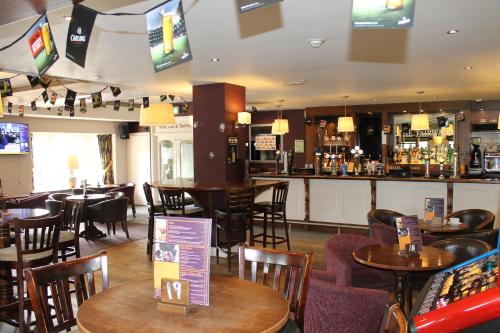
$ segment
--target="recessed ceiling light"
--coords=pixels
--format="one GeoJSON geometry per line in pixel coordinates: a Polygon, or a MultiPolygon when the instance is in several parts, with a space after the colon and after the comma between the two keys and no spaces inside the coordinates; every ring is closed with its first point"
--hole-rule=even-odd
{"type": "Polygon", "coordinates": [[[404,110],[403,109],[403,113],[406,113],[408,111],[404,110]]]}
{"type": "Polygon", "coordinates": [[[471,66],[467,66],[463,68],[466,70],[470,70],[474,68],[471,66]]]}
{"type": "Polygon", "coordinates": [[[65,21],[71,21],[72,19],[72,17],[70,16],[65,16],[63,17],[65,21]]]}
{"type": "Polygon", "coordinates": [[[93,77],[92,75],[92,79],[99,79],[102,77],[98,75],[94,75],[93,77]]]}
{"type": "Polygon", "coordinates": [[[377,100],[375,99],[373,99],[373,102],[377,102],[377,100]]]}
{"type": "Polygon", "coordinates": [[[448,31],[447,30],[447,34],[457,34],[459,31],[455,29],[452,29],[448,31]]]}
{"type": "Polygon", "coordinates": [[[213,58],[209,61],[216,62],[218,62],[222,60],[219,58],[213,58]]]}
{"type": "Polygon", "coordinates": [[[482,108],[478,109],[481,111],[484,111],[484,109],[482,108]]]}
{"type": "Polygon", "coordinates": [[[419,95],[424,94],[424,91],[418,91],[415,93],[419,95]]]}
{"type": "Polygon", "coordinates": [[[307,82],[307,80],[301,79],[299,80],[294,80],[285,82],[285,85],[305,85],[307,82]]]}
{"type": "Polygon", "coordinates": [[[306,41],[314,48],[318,48],[322,46],[322,44],[326,42],[326,40],[324,39],[313,38],[306,41]]]}

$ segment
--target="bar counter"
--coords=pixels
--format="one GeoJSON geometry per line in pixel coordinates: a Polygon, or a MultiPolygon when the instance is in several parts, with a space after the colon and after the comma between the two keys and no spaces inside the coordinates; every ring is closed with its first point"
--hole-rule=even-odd
{"type": "MultiPolygon", "coordinates": [[[[373,209],[389,209],[409,215],[414,213],[423,219],[425,198],[444,198],[447,213],[464,209],[470,209],[474,208],[487,209],[500,217],[500,179],[487,180],[481,179],[467,179],[407,178],[364,176],[322,176],[298,174],[291,175],[270,173],[250,174],[251,179],[265,179],[288,180],[290,184],[287,206],[287,217],[297,223],[312,224],[357,226],[362,227],[367,226],[367,213],[373,209]]],[[[257,196],[257,201],[272,199],[269,190],[257,196]]],[[[497,218],[496,227],[500,224],[497,218]]]]}

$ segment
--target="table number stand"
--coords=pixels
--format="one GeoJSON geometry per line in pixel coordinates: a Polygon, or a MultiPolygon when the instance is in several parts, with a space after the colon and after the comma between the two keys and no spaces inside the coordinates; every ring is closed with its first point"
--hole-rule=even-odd
{"type": "Polygon", "coordinates": [[[192,306],[190,305],[189,298],[189,282],[185,281],[163,278],[161,281],[161,301],[157,305],[158,311],[168,313],[188,314],[191,310],[192,306]]]}

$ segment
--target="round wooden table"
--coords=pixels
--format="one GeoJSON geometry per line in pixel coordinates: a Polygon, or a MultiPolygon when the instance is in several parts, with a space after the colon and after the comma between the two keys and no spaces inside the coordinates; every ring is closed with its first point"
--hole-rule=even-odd
{"type": "Polygon", "coordinates": [[[289,314],[289,306],[287,301],[273,289],[248,281],[226,276],[212,276],[210,283],[210,307],[194,306],[190,313],[186,314],[165,313],[157,310],[158,300],[153,297],[153,280],[148,280],[130,283],[111,288],[92,297],[81,305],[77,314],[77,321],[80,331],[96,333],[101,332],[111,333],[132,332],[236,332],[241,333],[276,332],[286,324],[289,314]]]}
{"type": "Polygon", "coordinates": [[[17,218],[18,219],[35,218],[44,217],[49,215],[49,211],[45,209],[39,209],[19,208],[12,208],[10,209],[0,210],[0,219],[6,221],[12,221],[17,218]]]}
{"type": "Polygon", "coordinates": [[[438,270],[451,266],[455,262],[456,258],[454,254],[429,246],[423,246],[422,250],[417,256],[407,257],[399,255],[399,243],[392,245],[376,245],[366,246],[356,250],[352,254],[355,261],[364,265],[380,269],[390,270],[394,272],[396,281],[395,288],[395,296],[400,305],[401,309],[405,310],[405,294],[408,302],[408,307],[411,308],[411,295],[408,286],[407,276],[409,272],[418,272],[438,270]]]}
{"type": "Polygon", "coordinates": [[[455,225],[446,224],[438,225],[434,225],[426,223],[423,220],[419,219],[418,223],[418,227],[424,232],[432,234],[435,233],[445,233],[447,234],[452,233],[456,233],[461,232],[467,230],[468,226],[466,224],[462,223],[455,225]]]}
{"type": "Polygon", "coordinates": [[[84,231],[80,232],[80,237],[84,237],[87,240],[92,239],[99,239],[108,236],[95,227],[92,221],[88,221],[88,214],[87,210],[88,206],[106,200],[111,197],[107,194],[88,194],[85,197],[82,193],[78,195],[72,195],[65,198],[67,200],[79,201],[83,202],[84,207],[84,211],[85,229],[84,231]]]}

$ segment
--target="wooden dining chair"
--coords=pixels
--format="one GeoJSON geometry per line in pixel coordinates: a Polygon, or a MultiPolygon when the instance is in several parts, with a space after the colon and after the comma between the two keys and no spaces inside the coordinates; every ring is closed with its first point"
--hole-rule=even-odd
{"type": "Polygon", "coordinates": [[[109,281],[107,263],[107,254],[104,250],[103,252],[90,256],[33,269],[27,269],[23,271],[25,276],[33,310],[35,314],[37,328],[37,332],[42,333],[68,331],[77,324],[71,301],[71,291],[75,291],[77,304],[79,306],[86,300],[96,294],[96,279],[94,274],[100,270],[102,274],[102,290],[109,288],[109,281]],[[70,288],[70,284],[74,284],[74,289],[70,288]]]}
{"type": "Polygon", "coordinates": [[[82,221],[83,207],[83,202],[79,201],[63,200],[63,217],[59,240],[59,252],[60,250],[59,258],[66,262],[67,257],[75,256],[76,258],[80,258],[80,246],[79,239],[80,225],[82,221]]]}
{"type": "Polygon", "coordinates": [[[310,275],[311,273],[313,252],[309,252],[303,253],[278,250],[264,249],[259,249],[252,247],[248,247],[244,244],[239,244],[239,279],[245,279],[245,266],[246,262],[251,262],[250,279],[253,282],[261,281],[264,285],[272,288],[283,296],[290,303],[290,311],[293,315],[295,323],[302,331],[304,322],[304,312],[310,275]],[[258,272],[258,266],[262,266],[262,273],[258,272]]]}
{"type": "Polygon", "coordinates": [[[407,333],[408,329],[407,321],[403,312],[400,307],[398,303],[395,303],[387,306],[380,328],[379,333],[407,333]]]}
{"type": "Polygon", "coordinates": [[[153,245],[154,241],[153,236],[154,238],[154,220],[155,216],[165,216],[166,212],[163,205],[155,205],[155,201],[153,197],[152,190],[152,186],[146,182],[143,184],[143,188],[147,203],[148,207],[148,234],[147,253],[148,257],[149,255],[149,260],[152,261],[153,245]]]}
{"type": "Polygon", "coordinates": [[[62,218],[62,211],[58,215],[51,217],[32,219],[15,219],[12,224],[14,228],[16,244],[15,246],[0,249],[0,268],[10,270],[16,270],[17,294],[17,299],[13,299],[11,303],[0,306],[0,311],[17,308],[18,312],[17,318],[11,318],[8,323],[15,326],[18,326],[21,333],[27,331],[27,326],[32,323],[26,323],[25,316],[25,310],[28,310],[29,300],[25,296],[25,290],[23,276],[23,270],[26,268],[38,267],[57,262],[59,234],[62,218]]]}
{"type": "Polygon", "coordinates": [[[159,188],[160,199],[165,210],[168,216],[186,216],[201,215],[204,209],[193,204],[189,205],[186,203],[184,190],[179,189],[159,188]]]}

